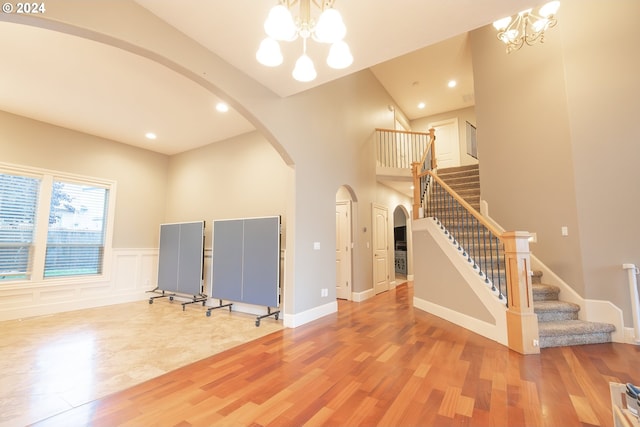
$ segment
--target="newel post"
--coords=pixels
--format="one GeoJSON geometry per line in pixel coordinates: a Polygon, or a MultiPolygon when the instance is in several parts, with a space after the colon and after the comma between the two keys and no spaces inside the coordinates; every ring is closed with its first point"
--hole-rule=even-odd
{"type": "Polygon", "coordinates": [[[420,182],[418,177],[418,173],[420,165],[421,164],[417,162],[413,162],[411,165],[412,170],[413,182],[413,187],[414,185],[413,192],[413,219],[419,219],[419,213],[421,201],[420,200],[420,182]]]}
{"type": "Polygon", "coordinates": [[[506,315],[509,348],[523,354],[536,354],[540,353],[539,342],[538,319],[534,312],[532,286],[530,272],[529,232],[507,232],[502,235],[504,244],[508,292],[508,309],[506,315]]]}

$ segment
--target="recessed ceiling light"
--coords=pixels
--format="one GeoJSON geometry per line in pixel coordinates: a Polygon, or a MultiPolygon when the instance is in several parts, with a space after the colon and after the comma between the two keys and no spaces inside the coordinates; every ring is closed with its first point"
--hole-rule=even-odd
{"type": "Polygon", "coordinates": [[[147,132],[145,135],[146,138],[152,140],[154,140],[158,137],[157,136],[155,133],[151,132],[147,132]]]}
{"type": "Polygon", "coordinates": [[[216,110],[219,112],[226,112],[229,110],[229,106],[228,108],[227,104],[221,102],[216,105],[216,110]]]}
{"type": "Polygon", "coordinates": [[[420,109],[424,109],[426,105],[424,102],[420,102],[418,105],[419,110],[420,109]]]}
{"type": "Polygon", "coordinates": [[[448,87],[451,88],[455,87],[457,84],[458,83],[454,80],[450,80],[448,83],[448,87]]]}

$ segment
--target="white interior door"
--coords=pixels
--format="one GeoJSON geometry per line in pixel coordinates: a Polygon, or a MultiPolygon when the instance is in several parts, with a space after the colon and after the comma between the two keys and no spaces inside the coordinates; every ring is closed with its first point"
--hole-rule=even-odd
{"type": "Polygon", "coordinates": [[[435,146],[436,150],[437,167],[442,168],[460,166],[460,153],[459,142],[458,117],[429,124],[429,128],[434,128],[436,137],[435,146]]]}
{"type": "Polygon", "coordinates": [[[351,209],[350,202],[337,202],[336,205],[336,297],[341,299],[351,300],[351,209]]]}
{"type": "Polygon", "coordinates": [[[388,211],[386,207],[374,205],[372,215],[373,264],[374,274],[374,293],[377,294],[388,290],[389,286],[388,237],[389,230],[388,223],[388,211]]]}

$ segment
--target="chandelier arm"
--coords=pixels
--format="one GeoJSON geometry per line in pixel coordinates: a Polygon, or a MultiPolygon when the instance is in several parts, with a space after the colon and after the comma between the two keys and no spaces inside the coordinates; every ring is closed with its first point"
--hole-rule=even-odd
{"type": "Polygon", "coordinates": [[[289,9],[290,9],[300,0],[278,0],[279,2],[279,4],[283,5],[289,9]]]}
{"type": "Polygon", "coordinates": [[[335,0],[312,0],[314,5],[320,9],[322,11],[323,11],[328,8],[332,8],[335,2],[335,0]]]}
{"type": "Polygon", "coordinates": [[[527,11],[519,14],[502,30],[497,33],[497,38],[506,44],[507,53],[519,49],[525,44],[532,46],[537,42],[543,43],[546,30],[553,27],[557,24],[557,20],[553,15],[548,17],[543,17],[527,11]],[[534,23],[543,22],[544,24],[537,29],[534,23]]]}

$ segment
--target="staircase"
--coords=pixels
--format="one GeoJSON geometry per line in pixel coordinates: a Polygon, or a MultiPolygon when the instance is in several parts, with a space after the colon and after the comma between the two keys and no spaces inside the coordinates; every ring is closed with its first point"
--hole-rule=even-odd
{"type": "MultiPolygon", "coordinates": [[[[613,325],[602,323],[582,321],[578,319],[579,306],[575,304],[558,300],[559,291],[558,287],[542,283],[542,272],[534,272],[532,277],[534,310],[538,317],[539,327],[539,340],[540,348],[611,342],[611,333],[616,329],[613,325]]],[[[480,197],[479,165],[472,165],[441,169],[438,169],[437,175],[475,209],[479,212],[480,197]]]]}
{"type": "Polygon", "coordinates": [[[533,289],[534,311],[538,316],[540,348],[611,342],[611,334],[616,328],[611,324],[583,321],[578,319],[579,306],[575,304],[558,300],[559,287],[541,283],[542,272],[534,272],[532,278],[533,289]]]}
{"type": "Polygon", "coordinates": [[[479,168],[477,164],[472,165],[438,169],[437,174],[448,185],[468,203],[479,212],[480,210],[480,189],[479,168]]]}

